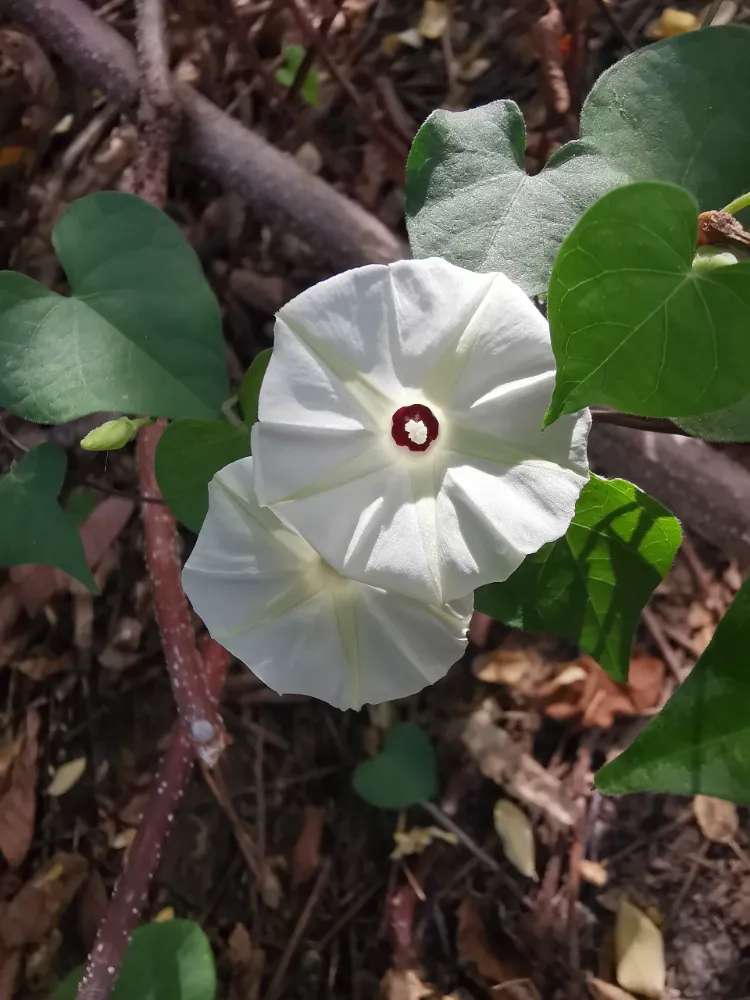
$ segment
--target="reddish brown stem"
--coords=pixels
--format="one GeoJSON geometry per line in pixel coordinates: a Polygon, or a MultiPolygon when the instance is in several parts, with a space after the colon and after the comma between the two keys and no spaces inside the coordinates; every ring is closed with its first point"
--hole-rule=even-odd
{"type": "MultiPolygon", "coordinates": [[[[176,521],[167,506],[150,503],[142,506],[142,515],[145,532],[146,563],[153,585],[155,609],[167,665],[180,715],[185,722],[201,759],[211,767],[215,764],[225,744],[223,725],[214,701],[210,698],[207,683],[195,642],[188,603],[181,585],[181,567],[176,545],[176,521]]],[[[166,421],[161,420],[140,431],[138,446],[138,466],[140,489],[143,494],[152,498],[161,497],[154,470],[154,453],[166,421]]]]}
{"type": "MultiPolygon", "coordinates": [[[[108,996],[119,971],[133,932],[138,925],[147,900],[149,886],[160,859],[162,849],[174,818],[174,812],[186,786],[195,760],[195,749],[185,721],[181,718],[173,728],[168,747],[153,783],[150,796],[111,899],[105,919],[99,929],[78,991],[77,1000],[102,1000],[108,996]]],[[[203,653],[203,670],[212,698],[216,699],[220,692],[229,662],[229,653],[210,639],[203,653]]]]}

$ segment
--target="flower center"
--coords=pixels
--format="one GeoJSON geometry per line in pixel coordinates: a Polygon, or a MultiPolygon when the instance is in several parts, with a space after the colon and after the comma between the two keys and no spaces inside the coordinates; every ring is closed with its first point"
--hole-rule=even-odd
{"type": "Polygon", "coordinates": [[[424,452],[438,436],[439,430],[439,423],[430,408],[422,404],[412,404],[400,408],[393,413],[391,435],[397,445],[407,448],[411,451],[424,452]]]}

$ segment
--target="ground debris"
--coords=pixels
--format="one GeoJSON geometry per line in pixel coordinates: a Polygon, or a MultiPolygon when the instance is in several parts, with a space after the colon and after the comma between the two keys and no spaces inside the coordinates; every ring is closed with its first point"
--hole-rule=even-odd
{"type": "Polygon", "coordinates": [[[36,710],[30,709],[15,739],[4,751],[0,761],[0,850],[12,868],[18,867],[25,859],[33,839],[36,810],[36,791],[38,772],[37,761],[39,750],[38,738],[40,718],[36,710]]]}

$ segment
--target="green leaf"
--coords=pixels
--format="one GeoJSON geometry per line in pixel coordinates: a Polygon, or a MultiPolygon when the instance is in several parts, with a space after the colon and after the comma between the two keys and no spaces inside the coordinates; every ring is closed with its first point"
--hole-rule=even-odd
{"type": "Polygon", "coordinates": [[[474,608],[511,626],[534,632],[547,632],[569,639],[587,651],[617,681],[627,680],[633,637],[643,607],[670,567],[681,540],[680,524],[661,504],[629,482],[591,477],[581,494],[568,533],[527,558],[508,580],[477,589],[474,608]]]}
{"type": "MultiPolygon", "coordinates": [[[[285,50],[285,64],[276,72],[276,81],[281,85],[287,87],[291,86],[302,64],[306,54],[306,49],[298,45],[288,45],[285,50]]],[[[319,106],[319,81],[318,72],[315,66],[311,66],[307,73],[300,89],[300,93],[304,101],[315,108],[319,106]]]]}
{"type": "MultiPolygon", "coordinates": [[[[213,956],[209,940],[198,924],[189,920],[174,919],[169,921],[145,925],[135,931],[111,996],[111,1000],[216,1000],[216,976],[213,956]]],[[[52,1000],[75,1000],[78,986],[83,973],[83,966],[71,972],[58,986],[52,1000]]]]}
{"type": "Polygon", "coordinates": [[[435,796],[438,790],[436,758],[434,750],[428,736],[420,727],[413,724],[404,723],[394,726],[387,732],[383,749],[377,757],[362,763],[356,768],[353,778],[354,790],[367,802],[381,809],[402,809],[435,796]]]}
{"type": "Polygon", "coordinates": [[[73,203],[59,221],[52,237],[73,294],[67,298],[14,271],[0,273],[0,317],[3,363],[0,373],[0,405],[29,420],[59,424],[93,412],[112,411],[153,416],[211,418],[217,414],[228,392],[219,308],[197,258],[174,222],[147,202],[126,193],[100,192],[73,203]]]}
{"type": "Polygon", "coordinates": [[[253,360],[242,380],[239,391],[240,404],[246,425],[250,428],[258,419],[258,403],[260,390],[265,373],[271,358],[272,350],[268,348],[260,352],[253,360]]]}
{"type": "Polygon", "coordinates": [[[79,528],[97,506],[99,502],[99,496],[96,492],[86,489],[80,489],[71,494],[67,501],[64,510],[65,515],[69,518],[76,528],[79,528]]]}
{"type": "Polygon", "coordinates": [[[440,256],[474,271],[503,271],[529,294],[543,294],[560,244],[585,209],[609,189],[629,181],[656,179],[678,183],[693,193],[702,209],[721,208],[750,185],[750,132],[747,128],[747,94],[750,90],[750,29],[726,25],[669,39],[631,54],[600,76],[585,103],[581,115],[581,139],[558,150],[539,174],[530,178],[524,169],[525,127],[517,105],[504,100],[465,112],[434,111],[417,134],[407,163],[406,210],[411,248],[416,257],[440,256]]]}
{"type": "Polygon", "coordinates": [[[64,453],[51,444],[44,443],[31,450],[8,474],[0,476],[0,566],[12,566],[31,563],[41,563],[61,569],[80,581],[93,593],[98,592],[85,558],[82,542],[72,518],[66,515],[57,501],[65,476],[66,460],[64,453]]]}
{"type": "Polygon", "coordinates": [[[248,428],[244,426],[235,426],[223,421],[178,420],[169,424],[158,442],[155,458],[156,477],[165,502],[180,521],[196,533],[200,530],[208,508],[208,484],[216,473],[227,465],[250,454],[250,440],[248,428]]]}
{"type": "Polygon", "coordinates": [[[729,407],[713,412],[691,417],[682,417],[676,422],[691,435],[712,441],[731,442],[750,442],[750,396],[746,396],[738,402],[729,407]]]}
{"type": "Polygon", "coordinates": [[[750,672],[748,668],[748,651],[750,647],[750,582],[748,578],[718,627],[711,642],[690,674],[661,711],[622,754],[599,771],[596,777],[597,788],[606,793],[648,791],[690,795],[705,794],[743,803],[750,801],[750,720],[747,709],[750,699],[750,672]]]}
{"type": "Polygon", "coordinates": [[[609,192],[588,210],[564,242],[554,266],[549,288],[548,309],[553,349],[557,363],[556,385],[545,424],[591,403],[605,403],[627,412],[649,416],[674,417],[705,413],[733,404],[747,395],[750,378],[750,352],[747,348],[750,323],[750,262],[711,270],[692,270],[698,213],[692,196],[674,185],[643,181],[609,192]]]}

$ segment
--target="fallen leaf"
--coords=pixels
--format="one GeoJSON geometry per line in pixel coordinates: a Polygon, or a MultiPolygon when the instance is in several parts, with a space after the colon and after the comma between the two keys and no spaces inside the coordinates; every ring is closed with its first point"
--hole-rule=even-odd
{"type": "Polygon", "coordinates": [[[645,35],[652,40],[658,40],[672,37],[695,30],[700,27],[700,20],[696,15],[684,10],[673,8],[666,8],[658,18],[648,24],[645,35]]]}
{"type": "Polygon", "coordinates": [[[31,657],[18,661],[14,661],[11,666],[31,679],[38,682],[46,679],[59,673],[71,670],[73,666],[72,658],[69,653],[59,657],[47,657],[43,656],[31,657]]]}
{"type": "Polygon", "coordinates": [[[423,45],[423,39],[416,27],[397,33],[386,34],[381,40],[380,47],[383,54],[389,57],[393,57],[403,44],[412,49],[420,49],[423,45]]]}
{"type": "Polygon", "coordinates": [[[296,888],[309,880],[319,868],[321,860],[320,853],[320,846],[325,823],[326,810],[322,807],[307,805],[304,810],[302,826],[293,850],[291,871],[292,875],[292,886],[296,888]]]}
{"type": "Polygon", "coordinates": [[[638,715],[658,705],[662,695],[665,667],[659,658],[643,656],[633,657],[630,666],[628,683],[618,684],[590,657],[583,655],[573,664],[564,667],[558,677],[539,688],[538,694],[548,700],[544,710],[549,717],[559,719],[571,719],[580,715],[581,726],[610,728],[618,715],[638,715]]]}
{"type": "Polygon", "coordinates": [[[566,828],[571,827],[576,821],[578,813],[575,803],[558,778],[551,774],[537,761],[518,746],[507,732],[496,724],[497,709],[492,700],[488,699],[470,715],[464,727],[461,737],[463,743],[484,776],[494,781],[526,806],[541,809],[552,822],[566,828]]]}
{"type": "Polygon", "coordinates": [[[599,979],[590,976],[587,981],[597,1000],[635,1000],[635,998],[629,993],[615,985],[611,984],[599,979]]]}
{"type": "Polygon", "coordinates": [[[42,986],[49,978],[53,964],[62,943],[62,932],[55,926],[45,938],[26,955],[24,966],[24,978],[27,985],[33,988],[42,986]]]}
{"type": "Polygon", "coordinates": [[[608,878],[608,873],[606,867],[600,863],[591,860],[581,859],[578,866],[581,877],[588,883],[601,887],[607,884],[608,878]]]}
{"type": "Polygon", "coordinates": [[[532,28],[531,35],[535,51],[541,63],[542,69],[551,97],[553,106],[558,115],[564,115],[569,111],[571,102],[570,93],[563,65],[564,49],[562,43],[565,36],[565,26],[563,18],[555,0],[548,0],[548,10],[536,20],[532,28]]]}
{"type": "Polygon", "coordinates": [[[15,749],[14,758],[8,769],[0,791],[0,850],[12,868],[18,867],[26,857],[32,841],[36,808],[37,761],[39,748],[38,737],[40,719],[36,710],[30,709],[14,743],[15,749]]]}
{"type": "Polygon", "coordinates": [[[86,757],[78,757],[64,763],[56,769],[47,790],[48,795],[56,798],[65,794],[78,782],[86,770],[87,762],[86,757]]]}
{"type": "Polygon", "coordinates": [[[425,0],[417,27],[417,31],[421,37],[430,40],[436,40],[442,37],[449,23],[449,12],[447,3],[443,0],[425,0]]]}
{"type": "Polygon", "coordinates": [[[175,919],[175,909],[171,906],[165,906],[153,917],[153,923],[165,923],[175,919]]]}
{"type": "Polygon", "coordinates": [[[88,862],[78,854],[57,853],[40,868],[5,907],[0,924],[0,937],[7,948],[18,948],[28,944],[39,944],[57,925],[60,915],[72,900],[86,879],[88,872],[88,862]]]}
{"type": "Polygon", "coordinates": [[[532,825],[527,815],[514,803],[506,798],[496,801],[493,812],[494,826],[502,842],[505,853],[508,859],[521,874],[536,881],[538,877],[536,870],[534,837],[532,825]]]}
{"type": "MultiPolygon", "coordinates": [[[[489,949],[485,927],[473,901],[466,895],[461,901],[458,911],[457,949],[460,956],[475,965],[481,977],[496,985],[527,984],[530,972],[523,958],[517,951],[508,938],[502,940],[504,954],[502,958],[489,949]]],[[[523,994],[507,989],[503,991],[507,997],[536,995],[527,993],[523,994]]],[[[499,945],[497,938],[493,936],[493,942],[499,945]]]]}
{"type": "Polygon", "coordinates": [[[228,956],[232,971],[231,995],[232,1000],[258,1000],[265,966],[265,951],[253,945],[250,935],[244,924],[237,923],[228,938],[228,956]]]}
{"type": "Polygon", "coordinates": [[[620,986],[626,990],[656,1000],[662,996],[666,985],[666,973],[663,938],[661,931],[647,914],[623,897],[619,904],[615,927],[616,978],[620,986]]]}
{"type": "Polygon", "coordinates": [[[704,604],[694,601],[689,607],[687,615],[687,623],[692,630],[696,631],[706,626],[715,624],[714,617],[704,604]]]}
{"type": "Polygon", "coordinates": [[[739,821],[736,804],[728,801],[704,795],[697,795],[693,800],[693,811],[697,822],[704,836],[711,842],[723,844],[732,843],[739,829],[739,821]]]}

